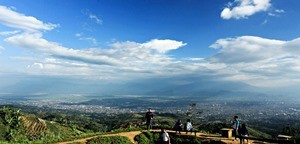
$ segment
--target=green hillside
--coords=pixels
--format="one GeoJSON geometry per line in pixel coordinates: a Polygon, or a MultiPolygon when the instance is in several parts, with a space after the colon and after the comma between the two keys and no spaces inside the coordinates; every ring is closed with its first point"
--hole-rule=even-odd
{"type": "MultiPolygon", "coordinates": [[[[52,143],[77,139],[90,136],[104,134],[145,129],[144,113],[126,114],[118,114],[112,115],[64,112],[54,110],[40,111],[31,110],[31,114],[29,111],[24,112],[16,108],[4,107],[0,109],[0,143],[52,143]]],[[[165,128],[171,130],[177,119],[181,119],[183,120],[187,118],[183,115],[179,115],[166,113],[157,113],[153,122],[153,129],[165,128]]],[[[204,133],[215,134],[220,134],[220,129],[226,127],[231,127],[225,123],[201,123],[194,121],[194,128],[204,133]]],[[[157,137],[157,133],[143,133],[135,139],[140,142],[152,142],[157,137]]],[[[200,139],[192,139],[189,137],[177,137],[176,135],[172,135],[172,139],[177,141],[179,143],[193,143],[197,141],[203,141],[200,139]]],[[[271,138],[271,136],[250,127],[249,130],[251,136],[259,138],[271,138]]],[[[114,141],[114,138],[110,139],[105,138],[94,139],[91,143],[104,139],[107,141],[114,141]]],[[[116,138],[118,140],[127,141],[122,138],[116,138]]]]}
{"type": "Polygon", "coordinates": [[[69,139],[75,136],[78,136],[80,132],[75,129],[61,125],[61,124],[51,121],[47,121],[32,115],[25,114],[20,111],[20,109],[6,107],[0,108],[0,142],[27,143],[31,142],[40,143],[44,143],[69,139]]]}

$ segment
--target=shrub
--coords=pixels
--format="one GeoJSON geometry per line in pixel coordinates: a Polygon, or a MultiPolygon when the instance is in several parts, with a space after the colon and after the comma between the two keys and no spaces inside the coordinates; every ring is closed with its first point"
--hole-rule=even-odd
{"type": "Polygon", "coordinates": [[[150,139],[146,137],[144,133],[143,133],[139,135],[134,138],[134,140],[138,142],[138,144],[149,144],[152,142],[149,140],[150,139]]]}
{"type": "Polygon", "coordinates": [[[94,138],[90,140],[88,140],[87,144],[132,144],[132,142],[128,139],[130,138],[119,136],[110,136],[102,137],[104,136],[100,136],[95,138],[94,138]]]}

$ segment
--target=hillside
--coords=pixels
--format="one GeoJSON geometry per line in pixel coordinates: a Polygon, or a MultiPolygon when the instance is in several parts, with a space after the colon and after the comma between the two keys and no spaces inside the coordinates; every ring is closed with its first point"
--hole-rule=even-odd
{"type": "MultiPolygon", "coordinates": [[[[130,139],[131,143],[134,139],[137,141],[147,138],[153,140],[152,135],[157,137],[157,130],[152,134],[146,132],[141,130],[145,128],[143,119],[144,115],[140,113],[129,114],[109,115],[101,114],[101,115],[70,113],[56,112],[58,111],[48,112],[43,112],[39,110],[36,112],[32,111],[32,113],[24,112],[16,108],[4,107],[0,109],[0,143],[52,143],[68,141],[73,142],[86,142],[90,139],[97,138],[94,136],[124,136],[130,139]]],[[[225,123],[209,123],[207,124],[195,124],[194,127],[200,131],[197,135],[197,139],[185,135],[179,136],[173,134],[173,131],[168,131],[172,134],[172,138],[177,141],[182,143],[196,141],[208,141],[212,142],[216,141],[220,141],[224,142],[224,139],[220,137],[220,129],[224,127],[230,127],[225,123]]],[[[156,129],[164,128],[171,130],[174,124],[177,119],[186,119],[186,116],[176,114],[162,113],[157,113],[153,122],[153,128],[156,129]]],[[[256,130],[252,128],[249,128],[251,136],[259,138],[271,138],[271,136],[265,133],[256,130]]],[[[114,140],[114,138],[100,138],[92,141],[90,143],[104,139],[107,140],[114,140]]],[[[122,138],[115,138],[119,141],[125,140],[122,138]]]]}
{"type": "Polygon", "coordinates": [[[78,135],[80,132],[70,127],[64,126],[61,124],[56,122],[43,120],[44,119],[39,118],[32,114],[26,114],[22,113],[20,109],[6,107],[0,108],[0,141],[3,142],[26,143],[30,142],[30,141],[38,143],[58,141],[72,138],[74,136],[78,135]]]}

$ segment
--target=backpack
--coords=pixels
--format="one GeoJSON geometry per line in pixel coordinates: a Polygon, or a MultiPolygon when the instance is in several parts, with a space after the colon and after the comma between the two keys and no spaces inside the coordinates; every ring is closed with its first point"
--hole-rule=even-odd
{"type": "Polygon", "coordinates": [[[238,121],[234,121],[232,125],[232,128],[235,129],[239,128],[240,124],[240,122],[238,121]]]}

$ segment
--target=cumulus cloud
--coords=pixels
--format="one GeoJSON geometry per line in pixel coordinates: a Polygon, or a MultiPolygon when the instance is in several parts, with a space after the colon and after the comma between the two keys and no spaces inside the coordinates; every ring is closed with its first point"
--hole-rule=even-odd
{"type": "Polygon", "coordinates": [[[103,49],[99,48],[89,49],[80,49],[80,50],[64,47],[57,43],[47,41],[38,33],[24,33],[15,35],[5,39],[5,42],[19,47],[32,49],[46,54],[47,58],[43,59],[31,59],[32,64],[27,68],[27,73],[42,75],[55,75],[82,76],[93,79],[118,80],[137,78],[184,75],[199,75],[211,77],[217,77],[219,80],[243,82],[255,86],[269,86],[288,85],[287,80],[300,81],[298,74],[300,71],[300,38],[288,41],[270,39],[253,36],[244,36],[233,38],[229,38],[219,39],[209,47],[218,50],[218,53],[208,58],[185,58],[179,59],[166,55],[166,52],[179,48],[187,44],[182,42],[173,40],[161,40],[155,39],[142,43],[130,41],[112,43],[109,48],[103,49]],[[165,49],[165,46],[170,46],[165,49]]]}
{"type": "Polygon", "coordinates": [[[290,41],[286,41],[270,39],[252,36],[241,36],[243,37],[221,39],[217,40],[211,47],[220,51],[215,55],[206,59],[210,64],[223,63],[226,67],[222,68],[221,74],[226,75],[223,79],[230,80],[235,80],[242,81],[249,84],[257,86],[270,86],[287,85],[300,80],[300,77],[296,75],[299,71],[300,61],[300,39],[298,38],[290,41]],[[288,83],[287,84],[287,80],[293,80],[288,83]]]}
{"type": "MultiPolygon", "coordinates": [[[[79,50],[65,47],[57,43],[48,41],[42,37],[42,34],[38,33],[23,33],[6,38],[4,41],[12,45],[17,46],[22,48],[26,48],[34,50],[45,53],[57,58],[62,59],[96,65],[103,65],[115,67],[116,66],[125,71],[135,71],[143,73],[145,72],[149,73],[150,72],[160,73],[161,71],[159,69],[171,63],[175,63],[171,59],[171,58],[160,52],[165,52],[178,48],[184,45],[183,42],[178,42],[174,40],[151,40],[150,42],[155,42],[152,44],[148,42],[144,43],[128,42],[116,42],[112,44],[110,49],[83,49],[79,50]],[[167,46],[167,49],[159,50],[165,46],[167,46]]],[[[169,71],[176,72],[175,67],[170,65],[169,71]]]]}
{"type": "Polygon", "coordinates": [[[285,42],[284,41],[268,39],[252,36],[241,36],[243,37],[232,38],[220,39],[218,40],[212,45],[209,47],[216,49],[220,49],[218,53],[213,57],[209,58],[209,60],[216,62],[220,62],[220,61],[228,63],[245,62],[250,62],[255,61],[264,60],[269,58],[280,57],[284,56],[284,53],[282,53],[282,46],[285,42]]]}
{"type": "Polygon", "coordinates": [[[15,35],[5,39],[5,42],[19,47],[32,49],[46,54],[47,58],[43,59],[30,59],[31,65],[28,66],[27,72],[31,74],[45,75],[83,76],[86,78],[112,80],[120,80],[157,77],[166,76],[189,75],[198,75],[217,78],[223,81],[234,81],[243,82],[255,86],[271,86],[286,85],[291,84],[286,80],[291,80],[296,83],[300,80],[298,74],[300,71],[300,38],[288,41],[270,39],[253,36],[244,36],[233,38],[229,38],[219,39],[209,47],[218,50],[218,53],[208,58],[185,58],[179,59],[166,55],[166,52],[176,49],[187,44],[182,42],[173,40],[161,40],[155,39],[142,43],[130,41],[112,43],[109,48],[103,49],[99,48],[89,49],[80,49],[80,50],[64,47],[57,43],[47,41],[38,33],[24,33],[15,35]],[[162,47],[172,45],[166,49],[160,50],[162,47]]]}
{"type": "Polygon", "coordinates": [[[232,3],[227,4],[227,8],[226,6],[221,13],[221,18],[226,19],[233,19],[231,18],[238,19],[247,18],[250,16],[255,14],[259,12],[267,11],[271,6],[271,0],[234,0],[234,2],[232,3]]]}
{"type": "Polygon", "coordinates": [[[174,50],[184,46],[188,44],[181,42],[183,41],[168,40],[170,39],[162,40],[154,39],[150,41],[143,44],[143,46],[149,48],[157,50],[160,53],[165,53],[171,50],[174,50]]]}
{"type": "Polygon", "coordinates": [[[20,29],[28,31],[34,31],[47,30],[51,30],[58,26],[58,25],[50,23],[45,23],[35,18],[36,17],[29,16],[23,15],[25,14],[18,13],[12,10],[11,8],[3,6],[0,6],[0,23],[9,27],[20,29]]]}

